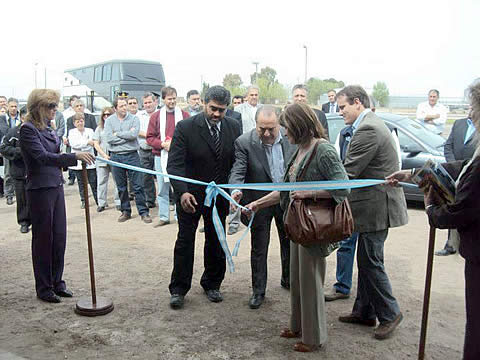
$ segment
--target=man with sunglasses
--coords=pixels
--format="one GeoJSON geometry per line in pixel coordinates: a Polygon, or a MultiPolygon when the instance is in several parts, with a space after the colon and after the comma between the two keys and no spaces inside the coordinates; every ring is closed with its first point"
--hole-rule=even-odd
{"type": "MultiPolygon", "coordinates": [[[[218,184],[226,184],[235,159],[234,142],[241,134],[241,129],[238,121],[225,115],[225,111],[230,103],[230,92],[222,86],[213,86],[206,91],[205,98],[205,111],[178,123],[171,142],[167,168],[169,174],[185,177],[208,183],[214,181],[218,184]]],[[[205,194],[205,186],[193,184],[171,179],[175,194],[177,206],[178,224],[179,229],[174,252],[174,265],[169,289],[171,294],[170,305],[172,309],[181,309],[184,304],[184,297],[190,289],[192,280],[195,240],[195,236],[200,217],[203,217],[205,228],[204,261],[204,270],[200,283],[205,292],[208,299],[212,302],[221,302],[223,298],[219,290],[224,277],[226,266],[225,256],[218,239],[213,222],[212,207],[204,206],[205,194]]],[[[219,196],[216,200],[216,206],[220,219],[224,226],[229,207],[227,200],[219,196]]]]}

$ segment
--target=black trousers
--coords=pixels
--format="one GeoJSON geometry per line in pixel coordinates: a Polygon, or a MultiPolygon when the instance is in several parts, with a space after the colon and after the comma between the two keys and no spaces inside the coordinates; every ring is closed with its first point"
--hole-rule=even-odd
{"type": "Polygon", "coordinates": [[[59,291],[65,289],[65,283],[62,279],[64,266],[64,257],[66,245],[66,216],[63,186],[53,188],[45,188],[34,190],[28,190],[26,193],[30,208],[32,227],[32,256],[34,272],[36,292],[39,297],[44,297],[52,294],[53,290],[59,291]]]}
{"type": "MultiPolygon", "coordinates": [[[[91,190],[96,203],[98,206],[97,189],[97,180],[96,169],[87,169],[87,176],[88,182],[90,185],[91,190]]],[[[82,203],[85,202],[84,185],[83,181],[82,170],[74,170],[75,177],[77,178],[77,182],[82,203]]]]}
{"type": "Polygon", "coordinates": [[[466,326],[464,347],[463,360],[476,360],[480,359],[480,264],[466,260],[465,263],[465,281],[466,303],[466,326]]]}
{"type": "MultiPolygon", "coordinates": [[[[192,280],[194,259],[195,237],[198,224],[201,216],[203,217],[205,230],[204,259],[204,271],[199,284],[206,290],[215,289],[219,289],[224,278],[226,267],[225,255],[218,240],[212,220],[212,209],[203,205],[204,198],[196,196],[198,205],[195,213],[191,214],[185,212],[178,201],[176,205],[178,221],[178,233],[174,251],[174,266],[171,277],[171,282],[169,286],[170,293],[184,295],[190,290],[192,280]]],[[[225,222],[228,211],[228,204],[223,198],[217,197],[217,209],[224,228],[225,228],[225,222]]]]}
{"type": "MultiPolygon", "coordinates": [[[[283,212],[278,204],[261,210],[256,214],[251,227],[251,258],[252,286],[254,294],[265,294],[267,279],[267,264],[268,250],[270,239],[270,232],[272,220],[275,219],[277,229],[280,242],[280,253],[282,269],[281,270],[281,282],[285,284],[289,284],[290,245],[284,229],[283,218],[283,212]]],[[[245,218],[242,218],[242,222],[245,223],[245,218]]]]}
{"type": "Polygon", "coordinates": [[[26,186],[26,179],[14,179],[16,201],[17,221],[19,225],[25,225],[29,226],[31,224],[29,206],[26,195],[25,184],[26,186]]]}

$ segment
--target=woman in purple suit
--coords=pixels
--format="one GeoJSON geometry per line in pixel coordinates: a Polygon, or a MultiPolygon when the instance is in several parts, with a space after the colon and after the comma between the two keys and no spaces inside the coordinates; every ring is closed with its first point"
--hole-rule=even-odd
{"type": "Polygon", "coordinates": [[[94,162],[94,156],[89,153],[82,152],[67,154],[60,153],[60,140],[51,126],[51,122],[55,120],[55,116],[60,96],[56,91],[48,89],[35,89],[29,96],[27,106],[28,111],[26,120],[22,125],[20,131],[20,143],[22,154],[26,167],[27,180],[26,187],[26,195],[29,201],[32,227],[32,256],[37,297],[45,301],[55,303],[61,302],[60,296],[65,297],[72,297],[72,292],[66,288],[65,283],[62,279],[64,264],[64,257],[66,242],[66,216],[63,186],[62,168],[76,164],[78,160],[84,161],[90,164],[94,162]]]}

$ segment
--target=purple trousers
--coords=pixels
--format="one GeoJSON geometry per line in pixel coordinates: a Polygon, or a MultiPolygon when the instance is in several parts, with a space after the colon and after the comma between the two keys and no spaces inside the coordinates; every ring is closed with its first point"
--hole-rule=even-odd
{"type": "Polygon", "coordinates": [[[32,256],[36,290],[37,296],[42,298],[51,294],[55,291],[63,290],[66,288],[65,283],[62,279],[64,264],[64,257],[66,245],[66,213],[63,186],[59,186],[54,188],[44,188],[32,190],[27,190],[26,194],[30,208],[32,231],[32,256]]]}

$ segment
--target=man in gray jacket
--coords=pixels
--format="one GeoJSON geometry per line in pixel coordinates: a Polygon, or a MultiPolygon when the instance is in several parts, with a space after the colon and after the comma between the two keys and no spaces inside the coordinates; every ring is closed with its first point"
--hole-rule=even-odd
{"type": "MultiPolygon", "coordinates": [[[[116,113],[107,118],[104,131],[110,150],[110,159],[113,161],[138,167],[141,167],[140,158],[138,153],[139,145],[137,139],[140,127],[140,123],[138,118],[127,111],[127,101],[123,98],[117,98],[114,102],[116,113]]],[[[118,190],[121,203],[121,215],[118,219],[119,222],[124,222],[131,218],[131,208],[127,185],[127,175],[134,188],[136,206],[142,220],[146,223],[151,223],[152,221],[149,215],[149,210],[146,204],[143,186],[143,174],[137,171],[128,170],[120,167],[114,166],[112,171],[118,190]]]]}
{"type": "MultiPolygon", "coordinates": [[[[408,222],[406,203],[402,188],[396,188],[381,185],[352,189],[349,199],[355,224],[355,231],[359,233],[357,254],[358,276],[357,297],[351,314],[338,317],[341,322],[361,324],[368,326],[375,326],[377,317],[380,323],[374,332],[375,339],[383,339],[388,338],[403,319],[398,303],[393,295],[391,285],[384,266],[384,243],[387,237],[389,228],[404,225],[408,222]]],[[[351,125],[353,134],[347,143],[344,167],[350,179],[382,179],[399,170],[398,160],[395,143],[388,128],[370,109],[368,94],[359,86],[347,86],[338,93],[337,100],[340,112],[346,125],[351,125]]]]}
{"type": "MultiPolygon", "coordinates": [[[[282,182],[286,166],[296,147],[290,144],[285,135],[280,132],[280,125],[273,106],[264,106],[257,111],[255,119],[256,123],[256,128],[240,136],[235,142],[235,161],[229,177],[229,184],[282,182]]],[[[278,204],[259,211],[255,216],[251,230],[251,262],[253,294],[249,302],[249,308],[258,309],[264,301],[267,281],[267,258],[271,223],[274,217],[280,242],[282,267],[281,286],[289,289],[289,273],[290,245],[284,229],[283,218],[283,212],[278,204]]],[[[243,204],[247,204],[260,198],[269,192],[262,191],[234,190],[231,195],[238,203],[241,199],[243,204]]]]}

